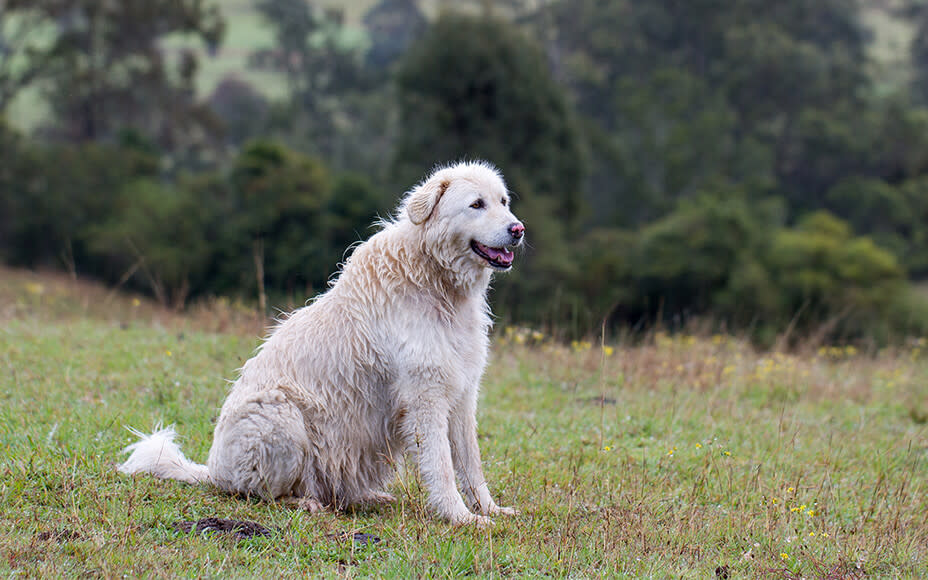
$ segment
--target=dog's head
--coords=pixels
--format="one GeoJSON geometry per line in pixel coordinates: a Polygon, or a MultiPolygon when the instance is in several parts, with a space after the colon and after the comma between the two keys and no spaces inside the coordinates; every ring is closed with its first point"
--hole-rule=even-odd
{"type": "Polygon", "coordinates": [[[511,268],[514,257],[512,250],[523,242],[525,229],[523,225],[510,210],[510,196],[501,175],[494,167],[482,162],[465,162],[436,170],[408,194],[401,209],[416,227],[420,228],[429,251],[449,266],[487,268],[506,271],[511,268]]]}

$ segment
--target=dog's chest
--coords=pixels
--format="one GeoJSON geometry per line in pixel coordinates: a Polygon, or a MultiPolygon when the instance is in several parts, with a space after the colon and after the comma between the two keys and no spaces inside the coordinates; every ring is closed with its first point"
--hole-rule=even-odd
{"type": "Polygon", "coordinates": [[[399,312],[415,312],[412,316],[405,315],[389,326],[398,325],[402,329],[389,338],[401,352],[400,360],[414,361],[417,366],[458,370],[470,379],[482,373],[487,357],[490,320],[481,302],[466,302],[451,310],[443,309],[430,300],[419,300],[409,310],[400,308],[399,312]]]}

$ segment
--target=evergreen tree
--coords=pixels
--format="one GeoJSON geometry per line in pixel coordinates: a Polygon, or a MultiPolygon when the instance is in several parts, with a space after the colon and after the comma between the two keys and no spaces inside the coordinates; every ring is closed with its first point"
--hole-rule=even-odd
{"type": "Polygon", "coordinates": [[[539,48],[513,26],[492,18],[443,14],[420,41],[412,47],[403,62],[397,77],[401,129],[397,146],[396,169],[402,181],[413,181],[432,165],[467,158],[484,158],[498,165],[520,194],[550,197],[555,203],[553,209],[566,224],[576,224],[582,208],[580,189],[584,169],[580,145],[566,97],[550,75],[547,64],[539,48]]]}

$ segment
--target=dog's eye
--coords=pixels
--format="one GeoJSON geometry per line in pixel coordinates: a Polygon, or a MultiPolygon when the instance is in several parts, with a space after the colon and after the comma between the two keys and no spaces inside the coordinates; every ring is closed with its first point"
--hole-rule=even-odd
{"type": "Polygon", "coordinates": [[[502,198],[501,199],[501,203],[504,207],[508,205],[508,199],[504,197],[502,198]]]}
{"type": "Polygon", "coordinates": [[[485,202],[481,199],[477,199],[477,200],[473,202],[470,206],[471,208],[476,209],[483,209],[485,206],[485,202]]]}

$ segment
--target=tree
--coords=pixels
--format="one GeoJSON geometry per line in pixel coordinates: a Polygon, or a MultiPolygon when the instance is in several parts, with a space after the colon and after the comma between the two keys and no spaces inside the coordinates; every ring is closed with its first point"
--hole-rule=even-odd
{"type": "Polygon", "coordinates": [[[28,249],[20,245],[24,239],[29,219],[30,203],[36,196],[35,190],[39,188],[38,179],[42,172],[36,151],[26,140],[22,134],[8,126],[0,116],[0,149],[4,155],[3,161],[0,165],[0,229],[0,258],[7,262],[20,263],[28,261],[27,253],[28,249]]]}
{"type": "Polygon", "coordinates": [[[240,145],[261,132],[267,126],[270,114],[270,106],[266,98],[255,88],[246,81],[230,76],[221,80],[209,97],[208,102],[211,109],[223,123],[223,131],[226,141],[236,145],[240,145]]]}
{"type": "Polygon", "coordinates": [[[208,225],[216,217],[203,210],[203,206],[187,189],[161,184],[149,178],[127,183],[114,202],[114,207],[104,222],[89,226],[88,237],[93,251],[111,262],[110,267],[116,268],[127,276],[140,272],[145,284],[163,305],[181,309],[191,294],[202,289],[204,270],[213,250],[204,234],[208,225]]]}
{"type": "Polygon", "coordinates": [[[313,288],[321,287],[335,265],[326,263],[329,254],[323,214],[330,197],[328,174],[324,165],[315,159],[299,154],[273,142],[254,142],[245,147],[235,162],[230,179],[234,194],[230,227],[237,237],[244,238],[251,247],[242,247],[241,240],[234,247],[243,248],[237,254],[252,257],[259,293],[266,287],[310,294],[313,288]]]}
{"type": "Polygon", "coordinates": [[[899,14],[914,24],[914,32],[910,48],[910,57],[913,71],[911,85],[912,92],[918,101],[924,104],[928,104],[928,4],[918,0],[909,0],[903,4],[899,14]]]}
{"type": "Polygon", "coordinates": [[[161,42],[169,35],[183,35],[201,40],[209,47],[217,46],[223,36],[224,24],[219,8],[202,0],[38,0],[33,6],[58,25],[52,52],[53,70],[46,93],[55,117],[48,129],[55,135],[69,141],[112,141],[126,129],[136,130],[165,150],[179,150],[203,143],[215,128],[208,111],[197,102],[193,83],[198,64],[193,50],[181,50],[176,60],[169,58],[161,42]]]}
{"type": "Polygon", "coordinates": [[[658,315],[673,316],[684,314],[696,316],[714,315],[720,319],[743,323],[751,321],[745,312],[755,306],[762,306],[768,299],[763,296],[732,295],[746,282],[735,278],[744,268],[751,268],[782,219],[782,210],[777,200],[771,199],[749,205],[745,192],[737,188],[719,188],[711,193],[704,192],[690,200],[685,200],[670,214],[645,226],[639,231],[632,255],[633,283],[645,314],[651,319],[658,315]]]}
{"type": "Polygon", "coordinates": [[[890,311],[905,286],[904,272],[892,254],[874,244],[870,238],[854,237],[851,229],[847,223],[824,211],[809,213],[792,229],[781,230],[774,238],[767,257],[772,280],[778,289],[782,313],[796,317],[800,330],[808,332],[822,325],[830,334],[837,329],[859,335],[868,335],[866,324],[890,311]]]}
{"type": "Polygon", "coordinates": [[[727,184],[743,185],[760,194],[770,190],[773,184],[770,149],[751,139],[738,139],[737,113],[721,95],[702,80],[678,68],[655,70],[642,80],[622,79],[617,85],[618,96],[612,107],[612,128],[609,132],[590,123],[586,127],[597,151],[597,166],[600,170],[588,196],[598,210],[594,223],[635,227],[662,217],[674,209],[681,200],[692,198],[706,188],[727,184]]]}
{"type": "Polygon", "coordinates": [[[899,185],[892,185],[880,179],[853,177],[843,181],[828,192],[827,205],[836,215],[848,221],[856,233],[869,236],[880,246],[891,251],[903,266],[914,276],[921,277],[928,273],[928,183],[924,177],[906,181],[899,185]]]}
{"type": "Polygon", "coordinates": [[[400,58],[414,41],[424,33],[428,25],[426,18],[419,8],[415,0],[381,0],[366,13],[363,20],[371,39],[371,44],[366,57],[367,65],[376,70],[386,70],[400,58]]]}
{"type": "Polygon", "coordinates": [[[287,80],[289,91],[287,107],[280,131],[297,145],[327,159],[337,156],[341,135],[355,114],[346,106],[350,96],[361,88],[364,82],[361,46],[353,41],[343,25],[343,14],[336,9],[321,11],[305,0],[259,0],[255,6],[274,30],[275,44],[274,48],[259,51],[251,55],[252,66],[282,72],[287,80]]]}
{"type": "Polygon", "coordinates": [[[579,140],[565,95],[551,77],[543,53],[526,36],[510,25],[493,18],[443,14],[406,55],[397,76],[401,131],[397,145],[396,170],[402,181],[413,181],[431,166],[463,158],[484,158],[497,164],[510,181],[532,195],[550,197],[555,200],[554,210],[569,224],[577,224],[582,208],[580,190],[584,166],[579,140]]]}
{"type": "Polygon", "coordinates": [[[588,0],[563,0],[546,4],[532,19],[558,78],[571,88],[580,114],[588,120],[582,126],[591,151],[591,174],[588,190],[597,203],[620,211],[601,213],[596,225],[636,225],[670,210],[682,190],[673,183],[699,184],[705,177],[750,184],[764,195],[775,189],[787,189],[791,203],[809,194],[819,199],[834,182],[831,175],[819,175],[815,149],[806,145],[822,136],[816,130],[853,132],[848,123],[867,112],[866,32],[861,22],[858,0],[785,0],[777,2],[762,0],[656,0],[651,2],[588,0]],[[697,165],[682,163],[688,157],[703,161],[697,165]]]}
{"type": "Polygon", "coordinates": [[[72,275],[81,270],[102,273],[101,265],[87,246],[89,228],[94,224],[107,219],[121,191],[128,182],[153,175],[157,170],[157,160],[141,151],[121,146],[99,144],[38,146],[33,143],[21,143],[3,151],[6,155],[0,174],[0,187],[12,206],[9,229],[6,236],[10,245],[9,258],[15,263],[32,267],[53,265],[64,266],[72,275]]]}
{"type": "Polygon", "coordinates": [[[54,33],[54,26],[30,0],[4,0],[0,5],[0,114],[4,113],[10,104],[22,89],[39,81],[50,72],[50,66],[54,33]]]}

